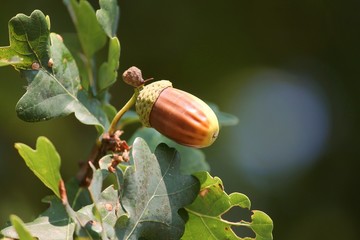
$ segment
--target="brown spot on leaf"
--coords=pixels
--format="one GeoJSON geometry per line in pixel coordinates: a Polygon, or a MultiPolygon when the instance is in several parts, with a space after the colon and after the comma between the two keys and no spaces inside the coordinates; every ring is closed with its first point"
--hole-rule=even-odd
{"type": "Polygon", "coordinates": [[[208,194],[209,190],[210,189],[207,188],[200,190],[199,195],[202,197],[204,197],[208,194]]]}
{"type": "Polygon", "coordinates": [[[112,211],[113,207],[111,204],[107,203],[105,205],[105,209],[108,211],[112,211]]]}
{"type": "Polygon", "coordinates": [[[48,62],[48,67],[52,68],[54,63],[53,59],[51,57],[48,62]]]}

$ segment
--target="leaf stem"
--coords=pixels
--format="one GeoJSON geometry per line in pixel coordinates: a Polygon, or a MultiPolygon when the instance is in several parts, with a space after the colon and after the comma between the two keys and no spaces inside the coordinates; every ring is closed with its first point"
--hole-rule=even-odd
{"type": "Polygon", "coordinates": [[[117,113],[113,119],[109,128],[108,133],[111,135],[115,133],[117,125],[122,116],[135,104],[138,94],[136,90],[135,92],[132,96],[119,112],[117,113]]]}

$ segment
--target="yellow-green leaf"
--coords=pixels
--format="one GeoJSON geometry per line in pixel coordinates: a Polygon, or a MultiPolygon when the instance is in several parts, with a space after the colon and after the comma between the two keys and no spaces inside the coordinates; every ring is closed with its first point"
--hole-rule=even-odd
{"type": "Polygon", "coordinates": [[[105,90],[115,83],[117,79],[117,71],[119,66],[120,50],[120,43],[117,37],[114,37],[110,39],[109,43],[108,58],[107,62],[104,62],[99,69],[98,86],[100,92],[105,90]]]}
{"type": "Polygon", "coordinates": [[[25,161],[27,165],[42,182],[49,188],[60,198],[59,187],[59,183],[61,179],[60,170],[60,166],[61,162],[60,157],[52,143],[45,137],[38,137],[36,145],[36,149],[32,149],[32,148],[24,144],[20,143],[16,143],[15,146],[21,156],[25,161]]]}
{"type": "Polygon", "coordinates": [[[25,225],[21,219],[15,215],[11,215],[10,218],[12,224],[16,231],[16,232],[18,235],[19,240],[32,240],[34,239],[31,235],[29,231],[27,229],[25,225]]]}

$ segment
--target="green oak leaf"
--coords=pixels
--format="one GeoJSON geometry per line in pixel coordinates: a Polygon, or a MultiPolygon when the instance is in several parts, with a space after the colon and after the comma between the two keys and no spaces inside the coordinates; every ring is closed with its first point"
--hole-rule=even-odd
{"type": "Polygon", "coordinates": [[[41,11],[35,9],[29,17],[23,14],[18,14],[10,20],[8,25],[10,46],[6,47],[0,47],[0,66],[13,65],[15,68],[24,70],[27,69],[31,69],[32,63],[37,62],[43,68],[48,69],[48,65],[49,57],[48,53],[49,45],[49,21],[41,11]]]}
{"type": "MultiPolygon", "coordinates": [[[[26,228],[34,238],[35,237],[40,240],[72,240],[75,226],[71,221],[64,207],[59,199],[54,196],[45,199],[44,202],[50,203],[50,207],[48,209],[32,222],[27,223],[25,224],[26,228]]],[[[18,239],[18,235],[13,226],[3,229],[0,233],[9,238],[18,239]]]]}
{"type": "MultiPolygon", "coordinates": [[[[110,186],[101,192],[96,200],[94,198],[94,203],[90,205],[85,206],[79,210],[76,214],[81,226],[81,231],[78,231],[78,236],[92,236],[96,239],[100,237],[103,239],[109,239],[107,238],[113,239],[115,235],[114,227],[118,218],[117,214],[120,205],[119,200],[118,191],[113,188],[113,186],[110,186]],[[94,224],[89,224],[91,222],[94,224]]],[[[100,169],[95,171],[101,171],[100,169]]]]}
{"type": "Polygon", "coordinates": [[[114,117],[115,117],[118,111],[117,110],[114,106],[108,103],[103,103],[102,105],[102,109],[103,111],[106,115],[110,122],[114,117]]]}
{"type": "Polygon", "coordinates": [[[30,233],[27,229],[25,225],[21,219],[15,215],[11,215],[10,218],[11,223],[14,227],[16,232],[18,235],[19,240],[34,240],[30,233]]]}
{"type": "Polygon", "coordinates": [[[94,66],[89,62],[92,62],[92,59],[87,59],[84,55],[77,33],[63,33],[60,35],[64,38],[63,39],[65,45],[72,55],[76,63],[80,77],[80,84],[83,91],[90,92],[91,89],[90,82],[93,77],[94,71],[90,71],[88,67],[93,68],[94,66]]]}
{"type": "Polygon", "coordinates": [[[76,1],[78,0],[62,0],[67,7],[77,30],[78,35],[83,51],[88,58],[90,58],[99,50],[106,44],[106,36],[98,21],[94,10],[88,1],[84,0],[76,1]]]}
{"type": "Polygon", "coordinates": [[[97,125],[99,131],[101,132],[104,127],[100,121],[86,107],[77,97],[78,90],[81,86],[80,85],[79,73],[75,61],[70,53],[64,45],[60,36],[55,34],[50,34],[50,19],[39,10],[35,10],[29,17],[23,14],[18,14],[9,21],[9,30],[10,46],[0,48],[0,66],[12,64],[15,68],[19,69],[22,75],[27,79],[28,83],[27,91],[17,104],[16,109],[18,117],[26,121],[37,121],[46,120],[67,115],[74,112],[76,117],[84,124],[97,125]]]}
{"type": "Polygon", "coordinates": [[[101,125],[95,127],[98,127],[98,132],[102,132],[103,128],[107,129],[110,124],[109,119],[106,113],[103,109],[103,105],[98,99],[90,97],[89,95],[86,91],[82,90],[80,90],[77,95],[78,99],[83,105],[90,113],[90,114],[96,118],[101,125]]]}
{"type": "Polygon", "coordinates": [[[96,204],[103,222],[104,223],[108,224],[110,226],[114,227],[116,223],[117,219],[117,213],[119,209],[120,204],[119,202],[118,191],[114,189],[114,187],[113,186],[109,186],[104,190],[102,192],[97,200],[96,204]]]}
{"type": "Polygon", "coordinates": [[[273,227],[273,223],[271,219],[268,215],[261,211],[256,210],[252,210],[253,213],[251,217],[252,222],[248,223],[244,221],[245,224],[249,224],[249,227],[254,231],[256,235],[255,239],[258,240],[264,240],[273,239],[272,233],[273,227]]]}
{"type": "Polygon", "coordinates": [[[84,54],[81,49],[82,49],[77,33],[62,33],[61,35],[63,38],[65,46],[66,46],[71,53],[77,65],[80,76],[81,85],[84,90],[89,91],[90,87],[90,77],[93,73],[90,71],[88,71],[88,67],[87,60],[88,59],[84,58],[84,54]]]}
{"type": "Polygon", "coordinates": [[[83,54],[78,50],[81,49],[78,39],[77,35],[73,33],[66,34],[62,34],[65,44],[73,55],[79,70],[81,81],[82,90],[78,91],[78,98],[86,107],[101,123],[106,130],[112,118],[116,115],[117,111],[110,103],[109,105],[110,96],[108,92],[103,92],[103,97],[101,100],[92,96],[89,92],[89,83],[88,72],[86,69],[86,65],[83,58],[83,54]]]}
{"type": "Polygon", "coordinates": [[[273,224],[269,216],[260,211],[253,211],[253,215],[251,216],[252,222],[247,222],[243,220],[236,222],[231,222],[223,219],[221,216],[236,206],[247,209],[250,209],[250,200],[244,194],[238,193],[233,193],[229,195],[224,192],[222,180],[218,178],[210,176],[210,174],[206,172],[201,172],[194,174],[199,180],[201,185],[199,194],[193,203],[185,208],[189,216],[182,239],[187,240],[196,239],[200,236],[205,239],[244,239],[249,240],[253,239],[260,240],[273,240],[272,234],[273,224]],[[255,238],[248,237],[242,238],[236,235],[231,228],[233,226],[241,226],[249,228],[255,233],[255,238]]]}
{"type": "Polygon", "coordinates": [[[94,239],[114,239],[115,235],[114,227],[118,218],[117,215],[120,204],[118,191],[112,186],[107,187],[106,189],[102,191],[103,187],[103,182],[109,173],[107,169],[96,169],[90,162],[90,165],[93,171],[92,179],[88,188],[79,188],[78,184],[73,180],[67,184],[68,188],[67,189],[69,200],[69,204],[75,204],[80,202],[78,201],[85,201],[80,209],[76,213],[72,209],[68,209],[68,213],[76,224],[76,229],[75,234],[79,237],[94,239]],[[89,202],[89,196],[91,200],[89,202]]]}
{"type": "Polygon", "coordinates": [[[79,181],[74,177],[67,181],[65,185],[68,199],[68,202],[70,206],[75,212],[84,206],[92,204],[92,200],[88,190],[87,188],[81,187],[79,181]]]}
{"type": "Polygon", "coordinates": [[[13,66],[20,65],[22,62],[24,60],[17,55],[9,54],[8,56],[8,48],[6,51],[5,49],[0,47],[0,67],[4,66],[13,65],[13,66]]]}
{"type": "Polygon", "coordinates": [[[120,217],[115,227],[117,239],[137,239],[141,238],[150,239],[179,239],[183,233],[184,229],[184,223],[178,212],[179,209],[193,201],[199,189],[198,181],[193,177],[189,175],[181,175],[179,170],[180,160],[179,155],[175,149],[169,147],[164,144],[160,144],[156,149],[153,155],[145,142],[142,138],[136,138],[132,148],[132,156],[134,160],[134,166],[128,167],[124,174],[124,183],[121,200],[126,213],[120,217]]]}
{"type": "Polygon", "coordinates": [[[108,172],[101,169],[96,170],[92,163],[89,163],[93,173],[91,182],[88,188],[90,194],[92,199],[92,201],[96,203],[100,197],[102,188],[103,186],[103,181],[106,177],[108,172]]]}
{"type": "Polygon", "coordinates": [[[117,215],[120,207],[118,190],[115,189],[112,185],[108,187],[102,191],[103,187],[103,183],[106,178],[109,174],[108,169],[96,169],[91,163],[91,167],[93,171],[92,179],[90,184],[88,188],[88,191],[92,199],[92,203],[87,205],[79,210],[77,214],[76,214],[78,218],[83,219],[80,223],[82,229],[78,232],[85,236],[90,235],[96,235],[101,236],[102,239],[108,239],[109,236],[112,240],[115,235],[114,227],[118,218],[117,215]],[[89,225],[87,222],[90,220],[97,223],[89,225]]]}
{"type": "MultiPolygon", "coordinates": [[[[117,165],[119,166],[113,169],[116,170],[111,172],[114,176],[113,178],[109,178],[110,182],[114,185],[117,190],[118,188],[119,196],[120,196],[123,189],[124,181],[124,175],[123,175],[127,168],[133,166],[127,163],[122,163],[117,165]]],[[[99,160],[99,165],[100,169],[101,169],[107,173],[109,173],[109,168],[112,164],[113,158],[113,156],[114,155],[110,154],[105,156],[99,160]]],[[[104,178],[105,178],[109,175],[103,173],[104,178]]]]}
{"type": "Polygon", "coordinates": [[[177,143],[164,136],[153,128],[139,128],[134,134],[129,141],[129,143],[132,143],[136,137],[140,137],[144,139],[147,143],[152,152],[161,143],[165,143],[169,146],[175,148],[180,153],[181,159],[181,164],[180,169],[183,174],[190,174],[201,171],[209,171],[210,167],[208,163],[206,162],[204,153],[198,149],[184,146],[177,143]]]}
{"type": "Polygon", "coordinates": [[[55,33],[50,34],[51,39],[50,54],[53,63],[52,72],[42,67],[38,70],[26,70],[22,71],[23,76],[28,80],[29,84],[26,92],[19,101],[16,106],[16,110],[19,117],[27,122],[40,121],[68,115],[71,113],[75,113],[76,118],[80,121],[85,124],[98,126],[99,130],[105,128],[100,122],[83,103],[79,100],[77,95],[80,84],[79,76],[75,61],[70,53],[64,45],[61,39],[55,33]]]}
{"type": "Polygon", "coordinates": [[[118,25],[120,12],[119,11],[119,7],[117,3],[117,0],[99,0],[100,8],[100,9],[96,11],[96,16],[100,24],[109,38],[113,38],[116,34],[118,25]]]}
{"type": "Polygon", "coordinates": [[[36,148],[35,150],[24,144],[20,143],[16,143],[15,146],[21,156],[25,161],[26,164],[42,182],[56,194],[56,196],[60,197],[59,189],[59,185],[61,178],[60,171],[60,167],[61,161],[60,157],[52,143],[45,137],[38,137],[36,144],[36,148]]]}
{"type": "Polygon", "coordinates": [[[108,60],[102,64],[99,70],[98,83],[98,88],[100,92],[105,90],[115,83],[117,78],[117,71],[119,66],[120,50],[120,43],[117,37],[112,37],[114,38],[111,38],[109,43],[108,60]]]}

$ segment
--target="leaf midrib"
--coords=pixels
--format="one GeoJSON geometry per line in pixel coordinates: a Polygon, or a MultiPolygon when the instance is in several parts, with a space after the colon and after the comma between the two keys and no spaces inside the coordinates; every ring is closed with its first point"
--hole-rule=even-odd
{"type": "MultiPolygon", "coordinates": [[[[44,103],[44,102],[56,97],[63,95],[67,95],[71,97],[72,101],[75,101],[79,103],[83,106],[83,105],[76,96],[73,95],[70,91],[66,89],[62,83],[51,73],[43,68],[39,69],[39,71],[41,71],[48,75],[51,78],[56,82],[56,84],[60,86],[63,91],[63,93],[52,96],[43,101],[36,104],[28,108],[29,109],[35,108],[36,107],[44,103]]],[[[85,108],[87,112],[91,114],[88,109],[84,106],[84,110],[85,108]]]]}
{"type": "Polygon", "coordinates": [[[176,152],[173,152],[173,155],[170,162],[169,162],[168,166],[166,170],[160,179],[156,187],[149,200],[145,206],[139,217],[131,230],[126,238],[127,239],[129,239],[131,235],[132,235],[140,221],[145,211],[148,207],[149,204],[156,195],[155,194],[157,191],[159,187],[161,182],[163,181],[164,177],[165,176],[166,176],[175,158],[176,152]]]}

